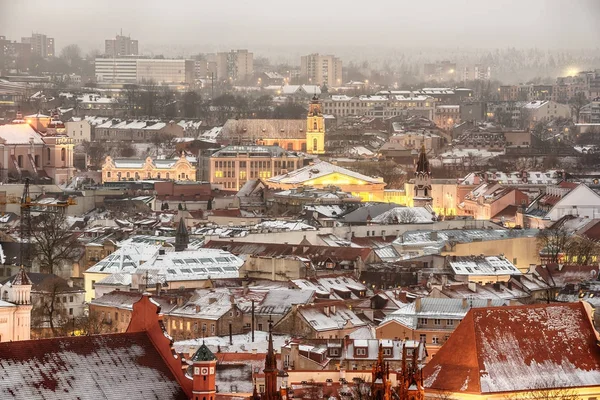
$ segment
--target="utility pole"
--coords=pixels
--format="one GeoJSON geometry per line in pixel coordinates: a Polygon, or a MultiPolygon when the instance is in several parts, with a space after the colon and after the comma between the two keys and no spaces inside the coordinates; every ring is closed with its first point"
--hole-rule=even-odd
{"type": "Polygon", "coordinates": [[[252,300],[251,303],[251,334],[252,342],[254,342],[255,338],[255,307],[254,300],[252,300]]]}

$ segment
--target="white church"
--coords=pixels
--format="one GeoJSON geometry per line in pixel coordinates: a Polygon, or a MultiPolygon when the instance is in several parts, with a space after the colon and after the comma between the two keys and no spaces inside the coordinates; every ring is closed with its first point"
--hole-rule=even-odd
{"type": "Polygon", "coordinates": [[[32,311],[31,298],[32,283],[22,267],[12,281],[0,286],[1,299],[0,297],[0,342],[26,340],[30,340],[31,309],[32,311]]]}

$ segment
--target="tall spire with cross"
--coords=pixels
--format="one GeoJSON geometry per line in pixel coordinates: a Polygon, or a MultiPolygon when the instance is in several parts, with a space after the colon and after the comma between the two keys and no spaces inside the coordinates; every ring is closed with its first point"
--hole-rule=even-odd
{"type": "Polygon", "coordinates": [[[272,334],[272,328],[273,326],[271,317],[269,317],[269,322],[268,349],[265,361],[265,366],[264,370],[265,378],[265,392],[262,399],[265,400],[275,400],[279,398],[279,394],[277,384],[277,377],[278,371],[276,361],[276,355],[274,350],[272,334]]]}

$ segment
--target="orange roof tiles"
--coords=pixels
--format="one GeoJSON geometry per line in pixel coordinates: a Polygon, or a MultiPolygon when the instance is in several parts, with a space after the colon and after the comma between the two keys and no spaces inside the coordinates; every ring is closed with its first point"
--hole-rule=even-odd
{"type": "Polygon", "coordinates": [[[438,353],[423,369],[426,389],[464,393],[491,393],[521,391],[546,388],[600,386],[600,349],[597,344],[597,335],[583,303],[565,303],[493,308],[477,308],[470,311],[438,353]]]}

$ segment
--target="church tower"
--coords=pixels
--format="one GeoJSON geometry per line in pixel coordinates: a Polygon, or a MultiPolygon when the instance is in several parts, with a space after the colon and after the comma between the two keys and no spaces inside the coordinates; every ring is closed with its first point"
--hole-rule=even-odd
{"type": "Polygon", "coordinates": [[[265,391],[262,397],[262,400],[275,400],[280,398],[279,388],[277,386],[278,371],[276,361],[276,356],[273,345],[272,330],[272,321],[269,321],[269,328],[268,349],[265,361],[265,366],[264,370],[265,378],[265,391]]]}
{"type": "Polygon", "coordinates": [[[23,267],[21,267],[19,271],[10,283],[10,287],[5,292],[3,300],[7,301],[16,305],[16,310],[14,314],[12,334],[12,340],[30,340],[31,310],[32,310],[31,297],[31,292],[32,284],[23,267]]]}
{"type": "Polygon", "coordinates": [[[207,346],[203,343],[198,349],[191,359],[193,363],[193,386],[192,391],[193,395],[192,400],[215,400],[216,394],[216,366],[217,360],[213,353],[209,350],[207,346]]]}
{"type": "Polygon", "coordinates": [[[379,344],[378,358],[377,363],[373,366],[371,384],[371,398],[374,400],[391,400],[392,396],[391,382],[389,375],[389,364],[384,363],[382,343],[379,344]]]}
{"type": "Polygon", "coordinates": [[[310,103],[307,118],[306,141],[306,145],[307,153],[312,154],[324,154],[325,150],[325,121],[322,113],[321,102],[315,94],[310,103]]]}
{"type": "Polygon", "coordinates": [[[187,247],[189,243],[189,234],[187,230],[183,216],[182,216],[179,221],[176,233],[175,246],[175,251],[179,252],[184,251],[187,247]]]}
{"type": "Polygon", "coordinates": [[[418,160],[415,169],[414,190],[413,205],[416,207],[430,205],[432,204],[432,200],[431,193],[432,189],[431,180],[431,173],[426,153],[425,145],[422,144],[418,160]]]}

